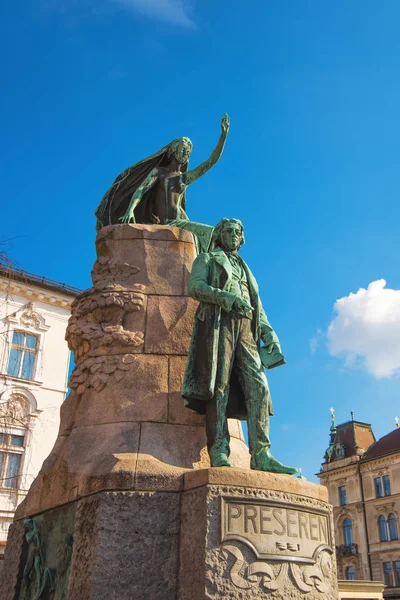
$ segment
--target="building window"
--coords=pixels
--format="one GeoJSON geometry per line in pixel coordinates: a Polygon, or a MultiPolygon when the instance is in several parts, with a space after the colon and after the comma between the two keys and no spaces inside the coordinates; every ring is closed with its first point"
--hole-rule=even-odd
{"type": "Polygon", "coordinates": [[[340,486],[339,489],[339,495],[340,505],[346,505],[347,503],[346,487],[344,486],[340,486]]]}
{"type": "Polygon", "coordinates": [[[345,546],[350,546],[354,543],[353,542],[352,523],[350,519],[345,519],[343,523],[343,528],[344,542],[345,546]]]}
{"type": "Polygon", "coordinates": [[[375,486],[376,498],[379,498],[383,496],[382,481],[380,477],[374,479],[375,486]]]}
{"type": "Polygon", "coordinates": [[[16,377],[29,380],[33,380],[33,375],[38,343],[38,338],[33,335],[19,331],[14,331],[13,333],[11,349],[9,359],[7,374],[16,377]]]}
{"type": "Polygon", "coordinates": [[[400,587],[400,561],[396,561],[393,563],[394,571],[395,585],[396,587],[400,587]]]}
{"type": "Polygon", "coordinates": [[[384,516],[380,515],[378,518],[378,522],[379,536],[380,542],[384,542],[388,541],[389,537],[388,536],[388,529],[386,520],[384,516]]]}
{"type": "Polygon", "coordinates": [[[19,435],[4,433],[0,433],[0,487],[13,489],[18,488],[18,479],[22,455],[24,450],[24,435],[19,435]]]}
{"type": "Polygon", "coordinates": [[[390,496],[391,494],[390,478],[389,475],[385,475],[384,477],[383,475],[383,481],[384,495],[386,496],[390,496]]]}
{"type": "Polygon", "coordinates": [[[390,540],[397,540],[398,538],[397,520],[395,515],[394,513],[390,513],[388,517],[388,524],[389,534],[390,540]]]}
{"type": "Polygon", "coordinates": [[[393,567],[391,562],[384,562],[383,564],[384,576],[384,582],[386,586],[390,587],[394,587],[393,567]]]}
{"type": "Polygon", "coordinates": [[[384,581],[386,586],[391,587],[400,587],[400,561],[392,562],[383,562],[384,577],[384,581]]]}
{"type": "Polygon", "coordinates": [[[354,567],[350,566],[345,569],[345,579],[348,580],[355,580],[355,571],[354,567]]]}

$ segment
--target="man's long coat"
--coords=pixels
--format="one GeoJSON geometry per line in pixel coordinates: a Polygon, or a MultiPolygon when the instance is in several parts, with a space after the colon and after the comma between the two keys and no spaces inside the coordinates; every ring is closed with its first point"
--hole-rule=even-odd
{"type": "MultiPolygon", "coordinates": [[[[205,414],[205,403],[213,398],[218,365],[227,358],[219,355],[219,336],[225,334],[221,325],[221,316],[222,310],[230,312],[236,297],[230,290],[232,279],[232,267],[224,251],[217,247],[214,251],[200,254],[194,262],[188,285],[188,295],[201,302],[195,315],[193,332],[183,384],[182,393],[187,407],[201,414],[205,414]]],[[[257,282],[245,262],[240,259],[247,276],[251,303],[254,309],[252,320],[252,331],[258,348],[261,340],[267,345],[274,343],[279,345],[279,340],[269,323],[260,301],[257,282]]],[[[227,413],[228,418],[247,419],[247,414],[244,397],[233,367],[227,413]]],[[[273,414],[271,401],[268,413],[273,414]]]]}

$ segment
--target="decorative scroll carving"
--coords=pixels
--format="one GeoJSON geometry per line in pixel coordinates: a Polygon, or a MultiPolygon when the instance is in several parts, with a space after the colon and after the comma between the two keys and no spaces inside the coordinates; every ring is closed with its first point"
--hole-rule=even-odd
{"type": "Polygon", "coordinates": [[[66,337],[69,347],[74,353],[76,362],[92,355],[101,347],[113,345],[132,346],[141,346],[144,341],[144,331],[132,331],[127,323],[129,314],[139,311],[143,308],[145,286],[139,283],[132,283],[132,279],[140,270],[137,266],[126,264],[118,264],[109,257],[100,257],[95,263],[92,274],[94,286],[81,294],[75,299],[72,305],[72,312],[67,329],[66,337]]]}
{"type": "Polygon", "coordinates": [[[17,311],[7,316],[6,319],[9,322],[20,326],[23,328],[40,331],[46,331],[50,328],[46,324],[44,317],[37,311],[34,302],[29,302],[17,311]]]}
{"type": "Polygon", "coordinates": [[[34,328],[38,328],[41,323],[40,315],[36,312],[34,308],[34,304],[31,302],[26,305],[20,319],[21,323],[28,327],[34,328]]]}
{"type": "Polygon", "coordinates": [[[27,424],[29,419],[29,414],[30,408],[28,400],[22,394],[13,394],[7,402],[0,404],[0,421],[9,424],[27,424]]]}
{"type": "Polygon", "coordinates": [[[328,593],[331,588],[330,577],[332,566],[330,555],[327,550],[320,551],[315,564],[311,565],[303,565],[285,561],[273,564],[258,560],[248,564],[239,548],[235,545],[228,544],[223,546],[223,550],[231,554],[235,559],[230,571],[229,576],[233,584],[240,589],[246,590],[259,587],[266,592],[283,589],[290,575],[293,582],[300,591],[305,594],[316,591],[322,594],[328,593]]]}
{"type": "Polygon", "coordinates": [[[120,263],[108,256],[102,256],[95,261],[92,272],[92,279],[94,286],[107,284],[109,286],[115,284],[119,284],[128,287],[130,279],[140,271],[139,267],[125,263],[120,263]]]}

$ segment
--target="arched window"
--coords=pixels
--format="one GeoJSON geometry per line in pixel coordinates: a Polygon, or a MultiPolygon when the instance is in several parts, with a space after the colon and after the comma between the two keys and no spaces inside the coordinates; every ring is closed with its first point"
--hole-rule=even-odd
{"type": "Polygon", "coordinates": [[[351,546],[353,543],[352,522],[352,521],[348,518],[344,520],[343,525],[344,544],[347,546],[351,546]]]}
{"type": "Polygon", "coordinates": [[[394,513],[390,513],[388,517],[388,522],[389,534],[390,540],[396,540],[398,539],[398,535],[397,522],[396,517],[394,513]]]}
{"type": "Polygon", "coordinates": [[[380,515],[378,518],[378,520],[379,538],[381,542],[385,542],[388,541],[388,529],[386,520],[384,516],[380,515]]]}
{"type": "Polygon", "coordinates": [[[353,566],[349,566],[351,567],[347,567],[345,571],[345,579],[348,580],[355,580],[355,570],[353,566]]]}

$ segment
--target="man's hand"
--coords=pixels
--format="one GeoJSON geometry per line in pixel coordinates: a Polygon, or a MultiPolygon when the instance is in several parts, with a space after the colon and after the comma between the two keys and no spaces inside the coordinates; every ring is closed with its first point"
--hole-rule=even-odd
{"type": "Polygon", "coordinates": [[[271,354],[276,348],[278,352],[281,352],[281,348],[279,343],[274,342],[266,345],[264,345],[269,355],[270,354],[271,354]]]}
{"type": "Polygon", "coordinates": [[[237,296],[232,306],[232,310],[238,313],[242,316],[249,316],[247,315],[253,311],[254,311],[253,307],[249,304],[243,299],[237,296]]]}
{"type": "Polygon", "coordinates": [[[124,216],[119,219],[122,223],[136,223],[134,215],[134,211],[128,209],[128,210],[124,216]]]}

